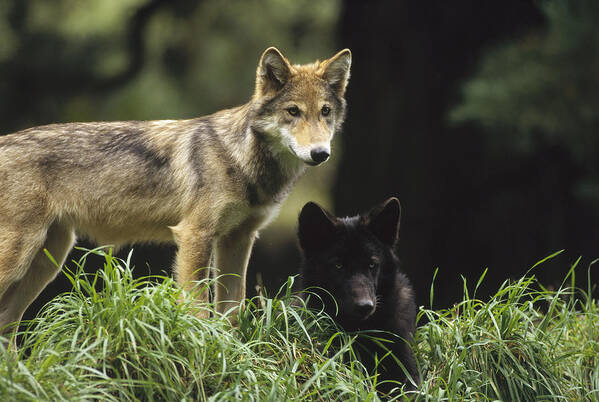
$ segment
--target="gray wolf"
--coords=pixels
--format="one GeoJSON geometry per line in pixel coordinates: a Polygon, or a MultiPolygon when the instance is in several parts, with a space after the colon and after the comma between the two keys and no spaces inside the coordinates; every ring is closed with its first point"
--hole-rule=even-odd
{"type": "MultiPolygon", "coordinates": [[[[79,235],[98,243],[118,246],[140,242],[175,243],[178,247],[174,270],[177,282],[189,292],[193,289],[194,282],[208,277],[211,258],[222,277],[214,290],[214,300],[219,313],[238,305],[245,296],[246,267],[257,232],[273,218],[293,185],[308,165],[318,165],[329,158],[331,140],[344,120],[346,104],[344,98],[351,62],[351,52],[345,48],[330,59],[305,65],[292,65],[276,48],[270,47],[262,54],[257,68],[255,91],[250,101],[243,105],[202,117],[185,120],[106,122],[55,124],[31,128],[0,137],[0,322],[0,329],[20,320],[24,311],[59,270],[44,253],[45,248],[61,266],[79,235]]],[[[197,292],[193,295],[199,300],[208,300],[207,291],[197,292]]]]}
{"type": "Polygon", "coordinates": [[[384,348],[367,336],[359,335],[358,344],[361,361],[370,372],[374,370],[376,354],[382,360],[377,370],[379,374],[377,389],[386,394],[400,382],[405,384],[410,388],[419,381],[417,368],[409,345],[415,328],[416,306],[413,290],[407,277],[400,271],[396,248],[399,235],[400,204],[397,198],[391,198],[367,213],[347,218],[335,217],[317,204],[312,202],[305,204],[299,216],[298,237],[303,256],[301,276],[309,308],[325,310],[345,331],[385,331],[370,334],[370,336],[386,340],[384,348]],[[391,356],[384,357],[389,350],[402,363],[412,380],[408,380],[404,371],[391,356]]]}

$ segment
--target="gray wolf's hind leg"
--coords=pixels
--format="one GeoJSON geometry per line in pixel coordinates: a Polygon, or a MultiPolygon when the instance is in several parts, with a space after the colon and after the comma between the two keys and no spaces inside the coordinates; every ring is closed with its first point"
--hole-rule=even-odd
{"type": "Polygon", "coordinates": [[[36,299],[49,282],[55,278],[75,241],[74,229],[55,221],[45,233],[38,233],[34,236],[24,237],[21,247],[32,237],[37,241],[37,247],[18,252],[18,258],[14,258],[8,262],[15,264],[13,270],[7,269],[6,260],[0,260],[0,265],[3,269],[0,281],[0,333],[4,332],[5,336],[15,332],[17,327],[6,327],[10,324],[19,322],[28,306],[36,299]],[[59,265],[55,265],[44,252],[45,247],[59,265]]]}

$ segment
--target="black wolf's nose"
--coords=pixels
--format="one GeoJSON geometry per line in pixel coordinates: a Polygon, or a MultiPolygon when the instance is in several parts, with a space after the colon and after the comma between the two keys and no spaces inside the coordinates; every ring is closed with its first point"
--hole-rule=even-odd
{"type": "Polygon", "coordinates": [[[322,147],[318,147],[311,150],[310,155],[313,161],[319,164],[327,160],[330,156],[329,152],[326,148],[322,147]]]}
{"type": "Polygon", "coordinates": [[[355,305],[356,313],[360,316],[366,316],[370,315],[373,311],[374,307],[374,304],[372,300],[368,299],[363,299],[356,301],[355,305]]]}

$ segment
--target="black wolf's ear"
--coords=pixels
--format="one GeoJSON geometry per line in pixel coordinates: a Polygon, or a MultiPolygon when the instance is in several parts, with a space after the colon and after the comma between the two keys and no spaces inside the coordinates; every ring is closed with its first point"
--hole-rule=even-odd
{"type": "Polygon", "coordinates": [[[351,51],[348,49],[344,49],[329,59],[323,62],[324,67],[323,78],[333,89],[339,96],[343,96],[350,76],[350,70],[352,59],[351,51]]]}
{"type": "Polygon", "coordinates": [[[300,245],[303,250],[317,250],[326,246],[333,240],[335,233],[335,217],[320,206],[313,202],[308,202],[302,209],[299,216],[298,234],[300,245]]]}
{"type": "Polygon", "coordinates": [[[393,196],[380,205],[372,209],[369,214],[369,222],[368,227],[379,240],[388,245],[393,246],[395,245],[399,237],[399,229],[401,212],[401,208],[399,200],[393,196]]]}
{"type": "Polygon", "coordinates": [[[277,91],[283,87],[291,75],[291,71],[292,67],[285,57],[274,47],[269,47],[262,55],[257,68],[256,88],[256,92],[260,94],[265,94],[272,91],[277,91]]]}

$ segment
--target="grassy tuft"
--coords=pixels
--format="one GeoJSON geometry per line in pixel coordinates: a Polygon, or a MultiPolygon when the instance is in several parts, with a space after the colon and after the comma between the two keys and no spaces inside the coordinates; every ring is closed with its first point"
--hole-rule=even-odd
{"type": "MultiPolygon", "coordinates": [[[[16,359],[5,351],[0,363],[0,400],[30,401],[49,400],[112,400],[116,401],[141,400],[280,400],[297,399],[328,400],[338,398],[353,400],[372,400],[374,396],[369,379],[360,364],[344,364],[343,353],[351,348],[351,338],[336,331],[329,317],[310,313],[300,300],[287,291],[274,299],[259,297],[248,301],[248,306],[238,315],[239,327],[233,328],[225,316],[214,319],[199,319],[193,314],[199,309],[213,309],[209,306],[193,304],[169,277],[147,277],[134,280],[128,261],[120,260],[98,248],[92,252],[104,256],[104,267],[92,275],[83,273],[84,258],[77,263],[77,270],[65,272],[73,285],[73,291],[59,296],[46,306],[38,317],[29,322],[22,334],[23,342],[16,359]],[[331,337],[343,339],[342,348],[334,350],[326,348],[331,337]]],[[[207,281],[198,286],[209,286],[207,281]]]]}
{"type": "Polygon", "coordinates": [[[506,281],[489,301],[482,301],[470,296],[465,283],[463,300],[450,309],[437,311],[422,308],[418,319],[429,321],[416,332],[415,351],[426,375],[420,388],[421,398],[440,400],[509,400],[514,401],[569,400],[599,400],[599,306],[590,296],[590,289],[583,291],[564,286],[568,281],[573,284],[577,261],[572,267],[561,288],[556,291],[547,290],[531,275],[515,281],[506,281]]]}
{"type": "MultiPolygon", "coordinates": [[[[352,348],[356,336],[340,332],[327,315],[309,311],[302,300],[292,293],[293,277],[272,298],[262,295],[246,301],[246,306],[234,318],[239,324],[233,328],[226,316],[202,320],[194,315],[200,308],[213,311],[212,306],[195,304],[167,277],[133,278],[129,262],[118,259],[99,248],[89,252],[103,256],[105,266],[94,274],[84,274],[85,255],[72,271],[63,270],[73,284],[73,290],[57,297],[32,321],[23,326],[21,336],[23,341],[17,356],[0,348],[0,400],[22,401],[59,400],[161,400],[246,400],[269,401],[294,400],[343,400],[366,401],[377,400],[372,381],[356,358],[352,348]]],[[[423,323],[415,335],[414,350],[421,371],[422,385],[410,396],[415,400],[599,400],[599,309],[588,288],[585,292],[565,286],[574,283],[575,263],[558,291],[546,290],[531,274],[515,281],[506,281],[489,301],[476,299],[476,289],[484,277],[479,280],[471,297],[465,282],[463,300],[452,308],[438,311],[421,308],[418,319],[423,323]]],[[[197,286],[209,286],[209,281],[197,286]]]]}

